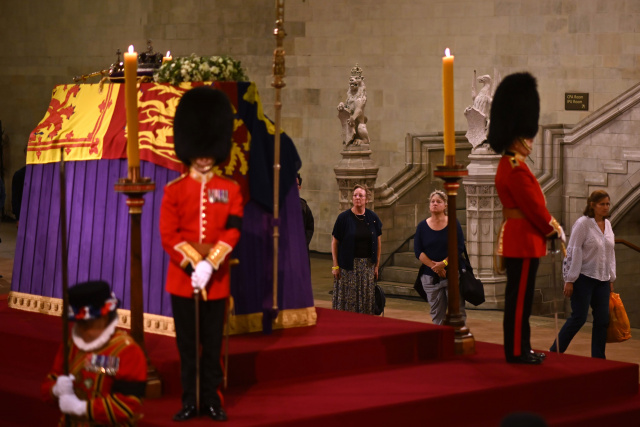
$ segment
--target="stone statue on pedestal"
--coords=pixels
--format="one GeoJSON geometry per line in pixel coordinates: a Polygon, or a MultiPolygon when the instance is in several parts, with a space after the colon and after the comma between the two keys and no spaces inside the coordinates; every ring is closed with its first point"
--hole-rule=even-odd
{"type": "Polygon", "coordinates": [[[364,109],[367,101],[366,94],[366,89],[362,73],[362,69],[357,65],[351,69],[351,75],[349,81],[349,88],[347,92],[347,98],[345,102],[340,102],[337,107],[338,113],[338,117],[341,123],[343,143],[346,147],[351,144],[356,145],[369,144],[369,138],[366,126],[367,118],[364,113],[364,109]]]}
{"type": "Polygon", "coordinates": [[[492,98],[500,79],[498,72],[494,71],[494,79],[487,75],[483,75],[476,79],[475,70],[472,86],[472,94],[473,104],[465,109],[468,126],[466,136],[473,148],[469,156],[468,175],[463,180],[466,197],[467,230],[466,235],[468,252],[476,274],[484,283],[486,301],[481,307],[489,309],[504,309],[504,289],[506,285],[506,277],[496,274],[493,267],[493,253],[502,220],[502,207],[495,186],[495,175],[501,155],[497,154],[486,144],[492,98]],[[484,85],[478,93],[476,89],[476,81],[484,85]]]}
{"type": "Polygon", "coordinates": [[[364,111],[367,99],[362,69],[357,65],[351,69],[351,75],[349,81],[349,88],[346,101],[339,104],[337,108],[341,124],[343,144],[341,154],[342,159],[334,168],[339,190],[340,212],[352,207],[351,193],[355,184],[365,185],[371,189],[371,197],[367,203],[367,208],[374,210],[374,190],[379,168],[371,158],[372,151],[366,125],[367,121],[364,111]]]}
{"type": "Polygon", "coordinates": [[[500,78],[499,74],[494,71],[494,76],[493,80],[488,74],[476,78],[476,72],[474,69],[474,77],[472,83],[472,98],[473,104],[465,109],[464,113],[468,123],[468,129],[466,136],[474,149],[486,141],[490,118],[491,103],[493,98],[493,94],[499,82],[500,78]],[[476,81],[484,85],[477,93],[476,81]]]}

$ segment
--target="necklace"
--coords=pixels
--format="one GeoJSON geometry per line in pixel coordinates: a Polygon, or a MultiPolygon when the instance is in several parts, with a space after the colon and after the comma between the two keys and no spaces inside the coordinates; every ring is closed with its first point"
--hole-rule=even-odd
{"type": "Polygon", "coordinates": [[[360,215],[359,215],[352,211],[352,212],[356,219],[361,220],[359,221],[363,221],[365,220],[365,216],[364,214],[360,215]]]}

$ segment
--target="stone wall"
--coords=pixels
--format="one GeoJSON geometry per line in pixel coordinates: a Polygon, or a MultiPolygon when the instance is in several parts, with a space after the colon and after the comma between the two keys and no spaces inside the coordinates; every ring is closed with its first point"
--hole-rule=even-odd
{"type": "MultiPolygon", "coordinates": [[[[530,165],[536,174],[545,194],[549,210],[561,223],[569,236],[573,224],[583,213],[588,195],[596,189],[605,189],[611,197],[611,222],[617,239],[623,239],[634,245],[640,244],[640,207],[640,147],[637,140],[640,130],[640,83],[622,93],[575,125],[544,125],[535,141],[533,161],[530,165]]],[[[637,266],[640,259],[640,253],[617,243],[616,250],[618,277],[615,284],[615,291],[621,294],[633,327],[637,327],[640,322],[640,312],[637,307],[640,296],[640,289],[637,284],[637,266]]],[[[541,261],[536,284],[537,295],[533,310],[534,314],[549,314],[554,312],[554,295],[561,302],[562,277],[560,257],[556,257],[556,273],[558,287],[553,289],[553,265],[549,257],[544,257],[541,261]]],[[[571,312],[567,299],[559,307],[560,311],[571,312]]]]}
{"type": "MultiPolygon", "coordinates": [[[[444,181],[434,176],[434,172],[439,164],[443,164],[444,154],[443,133],[432,133],[428,134],[410,134],[405,137],[405,167],[398,173],[384,184],[377,186],[375,209],[383,224],[383,242],[381,262],[385,261],[389,255],[397,250],[411,237],[415,234],[417,224],[429,216],[428,209],[428,198],[431,192],[436,189],[443,190],[444,181]]],[[[456,138],[456,157],[457,163],[466,165],[472,145],[467,142],[462,133],[457,133],[456,138]]],[[[457,219],[466,231],[466,198],[464,186],[461,185],[456,198],[457,219]]]]}
{"type": "MultiPolygon", "coordinates": [[[[492,74],[495,67],[502,75],[526,69],[538,78],[542,104],[541,124],[577,123],[590,112],[564,111],[564,92],[589,92],[592,112],[640,81],[638,24],[640,20],[640,0],[452,0],[448,1],[380,0],[287,0],[285,10],[287,86],[283,90],[283,128],[293,137],[303,161],[304,186],[302,194],[313,211],[317,230],[310,249],[327,253],[330,248],[330,234],[338,207],[337,183],[331,172],[340,159],[341,141],[336,106],[346,95],[349,72],[356,62],[363,68],[368,91],[367,112],[374,160],[380,169],[377,185],[382,186],[405,167],[405,134],[436,132],[442,129],[441,57],[446,46],[455,54],[455,85],[456,129],[466,131],[463,109],[471,104],[470,89],[474,68],[481,74],[492,74]]],[[[23,149],[30,132],[45,114],[53,85],[71,82],[72,76],[106,68],[115,60],[115,51],[131,44],[142,47],[150,37],[157,51],[171,50],[174,57],[192,54],[229,54],[241,61],[260,90],[267,114],[273,117],[273,90],[270,86],[275,13],[273,1],[237,0],[112,0],[94,3],[83,0],[27,0],[0,2],[0,118],[8,136],[4,146],[7,188],[13,172],[24,164],[23,149]]]]}

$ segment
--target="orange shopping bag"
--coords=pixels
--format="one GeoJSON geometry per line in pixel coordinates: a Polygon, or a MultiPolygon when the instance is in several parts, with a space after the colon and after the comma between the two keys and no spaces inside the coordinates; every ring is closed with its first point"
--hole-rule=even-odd
{"type": "Polygon", "coordinates": [[[610,318],[607,334],[607,342],[609,343],[622,342],[631,338],[630,329],[630,323],[619,294],[611,292],[609,304],[610,318]]]}

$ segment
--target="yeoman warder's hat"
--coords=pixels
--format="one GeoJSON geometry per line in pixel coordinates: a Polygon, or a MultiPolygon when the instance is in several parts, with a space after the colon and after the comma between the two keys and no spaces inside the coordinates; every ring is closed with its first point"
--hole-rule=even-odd
{"type": "Polygon", "coordinates": [[[516,138],[533,138],[537,133],[540,108],[540,102],[535,78],[530,73],[515,73],[505,77],[498,86],[492,101],[488,139],[491,148],[498,153],[503,153],[516,138]]]}
{"type": "Polygon", "coordinates": [[[118,300],[106,282],[102,281],[90,281],[81,283],[69,288],[68,293],[69,302],[68,315],[69,320],[74,321],[78,321],[94,319],[102,317],[117,309],[118,305],[118,300]]]}
{"type": "Polygon", "coordinates": [[[174,140],[176,156],[189,167],[192,159],[203,157],[213,157],[216,164],[226,160],[230,153],[234,114],[229,100],[223,92],[208,86],[200,86],[186,92],[179,101],[174,120],[174,140]]]}

